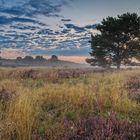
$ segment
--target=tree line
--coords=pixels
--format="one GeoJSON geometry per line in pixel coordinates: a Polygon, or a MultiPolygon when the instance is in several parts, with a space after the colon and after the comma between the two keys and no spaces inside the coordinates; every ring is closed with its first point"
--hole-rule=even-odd
{"type": "MultiPolygon", "coordinates": [[[[25,56],[24,58],[20,57],[18,57],[17,56],[16,61],[35,61],[33,60],[40,61],[46,61],[47,59],[42,56],[36,56],[35,58],[31,56],[25,56]]],[[[48,60],[53,60],[54,61],[58,60],[58,57],[56,55],[52,55],[50,59],[48,60]]]]}

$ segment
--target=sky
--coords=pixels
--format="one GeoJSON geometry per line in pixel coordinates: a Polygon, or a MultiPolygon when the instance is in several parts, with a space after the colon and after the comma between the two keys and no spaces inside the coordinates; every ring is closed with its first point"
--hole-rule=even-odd
{"type": "Polygon", "coordinates": [[[102,21],[102,19],[108,16],[114,16],[128,12],[134,12],[140,15],[140,0],[0,0],[0,42],[1,56],[7,58],[15,58],[19,56],[23,57],[26,55],[30,55],[34,56],[38,55],[42,55],[47,58],[53,54],[58,55],[60,59],[78,62],[84,62],[85,58],[89,57],[90,48],[90,44],[88,42],[90,39],[91,34],[97,34],[96,25],[102,21]]]}

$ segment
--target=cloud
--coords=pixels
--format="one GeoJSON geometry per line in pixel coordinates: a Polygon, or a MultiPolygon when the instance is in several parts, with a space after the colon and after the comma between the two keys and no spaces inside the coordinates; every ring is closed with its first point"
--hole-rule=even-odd
{"type": "Polygon", "coordinates": [[[0,6],[0,24],[10,24],[14,22],[27,22],[38,23],[40,25],[42,24],[43,27],[44,23],[40,22],[39,21],[38,16],[55,17],[61,17],[60,12],[65,0],[56,0],[53,2],[49,0],[24,0],[24,2],[18,0],[15,0],[11,1],[1,1],[0,6]]]}
{"type": "Polygon", "coordinates": [[[73,29],[77,32],[84,32],[85,30],[85,28],[84,27],[80,27],[73,24],[65,24],[65,26],[69,29],[73,29]]]}
{"type": "Polygon", "coordinates": [[[0,0],[0,5],[4,5],[5,1],[4,3],[4,0],[0,0]]]}
{"type": "Polygon", "coordinates": [[[28,50],[27,53],[31,55],[44,55],[48,54],[46,55],[50,55],[54,54],[57,55],[61,56],[59,55],[72,56],[70,55],[77,56],[81,56],[79,55],[87,56],[90,49],[89,47],[82,47],[76,46],[76,47],[74,46],[70,48],[70,46],[68,47],[63,47],[62,44],[59,48],[59,46],[50,46],[53,48],[44,48],[46,47],[42,48],[36,48],[28,50]]]}
{"type": "Polygon", "coordinates": [[[1,57],[6,58],[8,58],[13,59],[20,56],[21,57],[25,55],[25,54],[22,49],[6,48],[2,48],[4,49],[1,49],[1,57]]]}
{"type": "Polygon", "coordinates": [[[10,24],[14,22],[23,22],[21,23],[26,22],[38,23],[40,23],[32,19],[28,18],[24,18],[16,17],[8,18],[4,16],[0,16],[0,24],[5,24],[3,25],[8,24],[10,24]]]}
{"type": "Polygon", "coordinates": [[[17,16],[21,16],[25,14],[26,11],[25,10],[23,7],[14,6],[12,7],[0,7],[0,13],[4,13],[17,16]]]}
{"type": "Polygon", "coordinates": [[[78,26],[74,24],[63,24],[69,29],[73,29],[78,32],[83,32],[88,29],[96,29],[97,24],[87,25],[83,27],[78,26]]]}
{"type": "MultiPolygon", "coordinates": [[[[61,55],[57,57],[59,58],[57,59],[71,62],[85,63],[87,62],[85,61],[87,58],[87,56],[81,56],[83,55],[79,56],[69,56],[61,55]]],[[[44,55],[43,57],[47,59],[50,59],[51,57],[51,55],[44,55]]],[[[36,55],[33,55],[34,58],[36,55]]]]}
{"type": "Polygon", "coordinates": [[[76,55],[80,55],[87,56],[90,48],[90,44],[88,42],[90,38],[90,34],[94,29],[94,25],[89,25],[81,27],[73,23],[68,24],[67,22],[71,22],[71,19],[59,16],[62,6],[68,5],[69,1],[67,0],[24,0],[25,1],[19,0],[10,0],[5,2],[4,6],[0,6],[0,47],[6,49],[2,51],[4,56],[11,58],[15,56],[26,54],[35,55],[49,55],[53,54],[67,56],[76,55]],[[6,3],[11,1],[13,4],[7,6],[6,3]],[[15,1],[20,1],[20,4],[14,4],[15,1]],[[57,14],[59,18],[56,18],[57,14]],[[53,19],[50,23],[48,22],[53,19]],[[55,26],[52,24],[57,24],[55,26]]]}
{"type": "Polygon", "coordinates": [[[61,19],[61,21],[65,22],[69,22],[73,20],[69,19],[61,19]]]}
{"type": "Polygon", "coordinates": [[[47,0],[24,0],[24,2],[20,1],[20,2],[16,0],[13,0],[12,3],[10,3],[7,1],[2,0],[1,3],[2,6],[0,6],[0,13],[6,13],[12,15],[19,16],[36,17],[38,15],[51,16],[55,16],[59,17],[60,16],[59,14],[61,10],[62,7],[67,4],[71,2],[71,0],[69,2],[66,0],[53,0],[55,1],[47,0]]]}
{"type": "Polygon", "coordinates": [[[85,28],[88,29],[96,29],[97,24],[94,24],[90,25],[86,25],[85,28]]]}
{"type": "Polygon", "coordinates": [[[87,60],[87,56],[61,56],[63,55],[59,56],[59,59],[67,61],[76,62],[82,63],[85,62],[86,58],[87,60]]]}
{"type": "Polygon", "coordinates": [[[24,5],[24,7],[30,7],[30,17],[31,15],[34,16],[38,14],[42,14],[46,16],[59,16],[55,13],[59,13],[61,10],[61,4],[54,4],[48,0],[42,0],[44,1],[38,0],[30,0],[29,2],[24,5]]]}
{"type": "Polygon", "coordinates": [[[12,47],[21,48],[27,50],[26,52],[38,54],[38,53],[44,55],[44,53],[48,53],[49,54],[54,53],[64,55],[64,54],[69,55],[71,54],[78,55],[78,54],[87,55],[89,51],[90,45],[88,42],[90,38],[90,33],[88,30],[84,29],[83,32],[81,32],[73,31],[73,27],[77,26],[73,24],[72,28],[65,28],[65,26],[64,24],[64,28],[61,29],[61,28],[57,31],[50,29],[49,28],[49,27],[42,28],[34,25],[34,26],[26,24],[21,23],[21,24],[14,25],[10,26],[10,30],[0,30],[1,34],[0,39],[1,47],[11,48],[12,47]],[[39,47],[44,49],[38,49],[37,46],[41,46],[39,47]]]}

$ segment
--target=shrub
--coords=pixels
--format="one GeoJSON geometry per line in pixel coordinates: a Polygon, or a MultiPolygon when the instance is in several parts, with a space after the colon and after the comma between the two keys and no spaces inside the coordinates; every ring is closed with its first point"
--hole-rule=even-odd
{"type": "Polygon", "coordinates": [[[133,76],[129,78],[128,79],[126,83],[125,84],[126,89],[128,90],[129,96],[133,99],[138,101],[139,103],[140,101],[140,75],[136,75],[138,76],[133,76]]]}
{"type": "Polygon", "coordinates": [[[71,125],[67,122],[66,128],[68,130],[65,136],[65,139],[74,140],[102,140],[106,139],[115,140],[128,140],[128,139],[132,140],[136,140],[140,139],[140,123],[132,123],[126,120],[120,120],[117,118],[115,113],[113,113],[109,118],[97,117],[91,117],[86,119],[82,119],[77,123],[73,125],[71,125]],[[71,132],[70,130],[71,128],[71,132]]]}
{"type": "Polygon", "coordinates": [[[4,102],[2,101],[6,102],[4,101],[9,101],[15,94],[16,93],[8,91],[4,88],[3,87],[0,91],[0,101],[4,102]]]}

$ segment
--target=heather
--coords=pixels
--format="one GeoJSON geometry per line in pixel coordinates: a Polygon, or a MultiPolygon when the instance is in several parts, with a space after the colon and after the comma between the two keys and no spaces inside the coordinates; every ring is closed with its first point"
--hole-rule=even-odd
{"type": "Polygon", "coordinates": [[[140,73],[139,69],[129,70],[104,70],[82,69],[59,69],[31,68],[16,68],[10,69],[1,68],[0,71],[0,139],[3,140],[95,140],[102,140],[107,139],[122,140],[129,139],[136,140],[140,139],[140,87],[140,73]]]}

